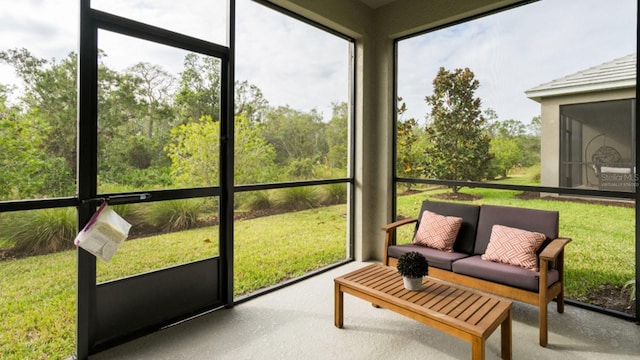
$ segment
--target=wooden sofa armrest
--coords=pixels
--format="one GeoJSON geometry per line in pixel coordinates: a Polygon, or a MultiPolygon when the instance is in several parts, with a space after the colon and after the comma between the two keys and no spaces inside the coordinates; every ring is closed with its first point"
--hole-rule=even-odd
{"type": "Polygon", "coordinates": [[[381,230],[388,232],[397,228],[404,225],[417,222],[417,219],[413,218],[409,218],[405,219],[399,220],[389,224],[387,224],[381,227],[381,230]]]}
{"type": "Polygon", "coordinates": [[[551,261],[556,261],[557,257],[561,254],[564,248],[568,243],[572,241],[570,238],[557,238],[547,245],[539,255],[540,260],[551,261]]]}
{"type": "Polygon", "coordinates": [[[414,218],[407,218],[409,219],[404,219],[393,222],[394,223],[387,224],[381,227],[381,230],[385,231],[385,242],[383,252],[383,264],[388,266],[388,249],[390,245],[395,245],[394,233],[397,228],[401,226],[417,222],[418,220],[414,218]]]}

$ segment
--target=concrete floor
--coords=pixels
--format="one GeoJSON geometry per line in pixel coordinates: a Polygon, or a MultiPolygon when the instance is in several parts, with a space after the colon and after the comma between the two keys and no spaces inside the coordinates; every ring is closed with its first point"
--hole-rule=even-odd
{"type": "MultiPolygon", "coordinates": [[[[345,312],[344,329],[335,328],[333,324],[333,278],[363,266],[363,263],[353,262],[310,279],[243,303],[230,309],[216,311],[181,324],[149,335],[92,356],[91,360],[114,359],[307,359],[471,359],[471,344],[387,310],[374,308],[368,302],[344,294],[345,312]]],[[[549,347],[543,348],[538,345],[537,311],[533,306],[514,302],[513,333],[513,359],[640,359],[640,327],[635,323],[567,305],[564,314],[557,314],[554,303],[549,304],[549,347]]],[[[487,340],[486,359],[500,359],[500,333],[499,329],[487,340]]]]}

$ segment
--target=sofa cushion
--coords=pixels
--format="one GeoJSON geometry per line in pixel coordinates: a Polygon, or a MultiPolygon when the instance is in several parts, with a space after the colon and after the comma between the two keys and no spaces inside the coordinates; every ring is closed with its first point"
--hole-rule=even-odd
{"type": "Polygon", "coordinates": [[[424,246],[409,244],[402,245],[389,246],[388,251],[388,257],[398,258],[403,254],[411,251],[415,251],[423,255],[427,260],[430,266],[431,266],[450,271],[452,270],[452,263],[455,261],[469,256],[468,254],[453,252],[447,252],[430,248],[424,246]]]}
{"type": "Polygon", "coordinates": [[[545,240],[546,236],[541,233],[528,231],[500,225],[494,225],[486,251],[481,257],[485,261],[494,261],[517,266],[534,271],[539,271],[536,252],[545,240]]]}
{"type": "Polygon", "coordinates": [[[480,206],[467,204],[431,201],[427,200],[422,203],[421,211],[415,230],[419,228],[422,212],[429,211],[445,216],[450,216],[461,217],[463,221],[453,247],[454,252],[464,253],[469,255],[473,254],[476,235],[476,230],[478,223],[478,218],[480,210],[480,206]]]}
{"type": "Polygon", "coordinates": [[[540,247],[540,251],[549,242],[558,237],[559,216],[557,211],[551,211],[501,206],[487,205],[482,205],[478,222],[477,237],[475,243],[475,254],[480,255],[485,253],[489,242],[493,226],[496,225],[501,225],[544,234],[548,241],[540,247]]]}
{"type": "MultiPolygon", "coordinates": [[[[527,269],[511,265],[482,260],[480,254],[455,261],[452,265],[452,270],[456,273],[463,274],[469,276],[526,290],[537,292],[539,291],[539,272],[535,272],[527,269]]],[[[555,269],[548,270],[547,282],[548,286],[550,286],[559,280],[559,272],[555,269]]]]}
{"type": "Polygon", "coordinates": [[[415,245],[421,245],[440,250],[449,252],[453,252],[453,246],[456,239],[463,220],[459,217],[441,215],[427,210],[422,212],[421,220],[412,242],[415,245]]]}

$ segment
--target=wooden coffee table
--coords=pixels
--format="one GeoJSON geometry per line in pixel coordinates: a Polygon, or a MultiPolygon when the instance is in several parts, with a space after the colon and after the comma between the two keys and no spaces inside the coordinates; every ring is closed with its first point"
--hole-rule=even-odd
{"type": "Polygon", "coordinates": [[[343,328],[343,293],[347,293],[370,302],[374,305],[388,309],[421,322],[434,328],[470,342],[472,346],[472,359],[476,360],[485,359],[485,341],[497,327],[501,325],[501,358],[511,360],[512,350],[512,305],[511,301],[456,286],[449,283],[425,277],[423,281],[423,291],[409,291],[404,288],[402,279],[395,268],[377,264],[373,264],[334,279],[335,287],[335,327],[343,328]]]}

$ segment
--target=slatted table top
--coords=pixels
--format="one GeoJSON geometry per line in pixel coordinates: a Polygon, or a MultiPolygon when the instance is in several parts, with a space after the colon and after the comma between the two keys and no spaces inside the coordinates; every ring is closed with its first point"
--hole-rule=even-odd
{"type": "MultiPolygon", "coordinates": [[[[373,264],[339,277],[335,279],[336,286],[340,286],[342,291],[370,300],[376,305],[398,307],[393,310],[410,317],[414,314],[429,320],[432,326],[440,323],[475,337],[485,339],[504,321],[506,314],[510,314],[512,304],[511,301],[457,286],[446,282],[425,277],[423,281],[423,291],[411,291],[404,288],[402,278],[394,267],[390,267],[379,264],[373,264]]],[[[462,338],[467,336],[456,335],[462,338]]]]}

